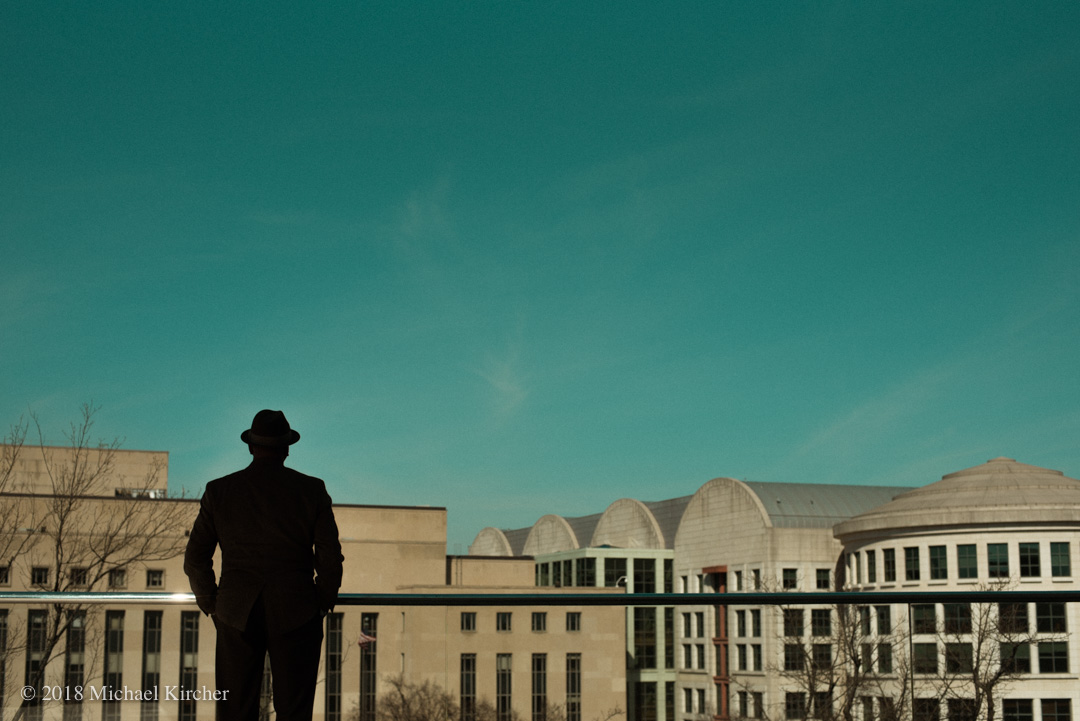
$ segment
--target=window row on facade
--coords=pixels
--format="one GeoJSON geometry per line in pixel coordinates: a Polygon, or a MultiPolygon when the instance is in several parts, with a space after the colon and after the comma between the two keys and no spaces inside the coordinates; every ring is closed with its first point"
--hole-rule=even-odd
{"type": "MultiPolygon", "coordinates": [[[[532,721],[546,721],[550,704],[561,701],[550,699],[548,693],[548,678],[549,666],[548,653],[532,653],[529,660],[531,687],[530,705],[532,721]]],[[[512,704],[514,690],[513,685],[514,654],[500,653],[495,656],[495,714],[497,721],[510,721],[515,717],[512,704]]],[[[477,653],[463,653],[460,657],[460,685],[459,690],[461,721],[477,721],[480,701],[477,694],[477,653]]],[[[565,698],[560,700],[564,703],[566,721],[581,721],[582,695],[582,657],[580,653],[566,653],[563,670],[565,674],[565,698]]]]}
{"type": "MultiPolygon", "coordinates": [[[[473,611],[467,611],[460,614],[460,630],[464,632],[478,632],[478,613],[473,611]]],[[[511,632],[513,628],[513,612],[495,612],[495,630],[501,632],[511,632]]],[[[548,612],[532,612],[530,628],[532,632],[548,632],[548,612]]],[[[565,630],[569,632],[577,632],[581,630],[582,612],[572,611],[565,613],[565,630]]]]}
{"type": "MultiPolygon", "coordinates": [[[[90,587],[91,583],[96,583],[98,579],[91,579],[89,575],[89,569],[84,567],[73,567],[66,570],[68,586],[78,588],[90,587]]],[[[51,586],[53,578],[53,568],[45,566],[32,566],[30,569],[29,586],[38,588],[51,586]]],[[[108,570],[106,577],[108,588],[119,589],[128,588],[129,582],[129,575],[126,569],[121,568],[108,570]]],[[[147,589],[164,589],[164,570],[158,569],[146,569],[145,585],[147,589]]],[[[12,576],[10,566],[0,566],[0,586],[10,585],[12,576]]]]}
{"type": "MultiPolygon", "coordinates": [[[[161,675],[163,612],[150,610],[142,612],[141,676],[134,682],[123,677],[125,645],[125,627],[129,616],[124,610],[105,610],[104,615],[103,674],[102,685],[91,692],[87,684],[87,668],[95,663],[88,656],[86,611],[72,610],[65,620],[67,624],[64,640],[63,673],[65,695],[63,715],[64,721],[77,721],[83,717],[85,706],[100,703],[102,721],[119,721],[121,700],[108,691],[134,686],[146,693],[140,694],[140,720],[155,721],[159,715],[160,704],[170,701],[170,693],[152,693],[163,684],[161,675]],[[87,689],[80,694],[76,689],[87,689]]],[[[185,689],[197,689],[198,657],[199,611],[184,611],[180,613],[179,679],[172,696],[178,705],[177,718],[181,721],[195,721],[197,698],[181,692],[185,689]]],[[[48,643],[49,610],[31,609],[27,611],[25,641],[24,686],[41,688],[48,643]]],[[[26,717],[31,721],[41,721],[46,693],[37,693],[31,700],[21,702],[26,706],[26,717]]],[[[7,649],[9,610],[0,608],[0,652],[7,649]]],[[[6,684],[6,669],[0,675],[0,709],[7,703],[2,697],[6,684]]]]}
{"type": "MultiPolygon", "coordinates": [[[[1007,699],[1001,701],[1001,721],[1072,721],[1072,700],[1067,698],[1035,699],[1007,699]]],[[[969,698],[914,698],[910,715],[913,721],[974,721],[979,717],[974,700],[969,698]]],[[[808,693],[800,691],[785,692],[784,707],[785,719],[801,721],[808,718],[828,720],[833,718],[833,700],[828,692],[808,693]]],[[[862,721],[897,721],[900,717],[895,698],[863,696],[859,698],[859,711],[862,721]]],[[[761,701],[751,704],[746,692],[739,692],[739,709],[743,718],[764,718],[761,701]]]]}
{"type": "MultiPolygon", "coordinates": [[[[980,557],[978,544],[932,545],[924,549],[917,546],[858,551],[847,554],[846,560],[848,577],[853,584],[864,584],[914,582],[925,580],[975,580],[980,578],[1003,579],[1013,577],[1009,543],[983,543],[984,556],[980,557]]],[[[1071,552],[1069,542],[1032,542],[1016,543],[1015,569],[1019,578],[1071,578],[1071,552]]]]}
{"type": "Polygon", "coordinates": [[[536,563],[535,570],[537,586],[576,587],[620,587],[629,585],[635,593],[674,593],[674,580],[673,563],[672,559],[607,557],[583,557],[572,559],[536,563]]]}

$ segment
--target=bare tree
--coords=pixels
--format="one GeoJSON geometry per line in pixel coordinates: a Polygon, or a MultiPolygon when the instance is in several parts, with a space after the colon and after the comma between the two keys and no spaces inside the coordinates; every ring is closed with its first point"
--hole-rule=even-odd
{"type": "MultiPolygon", "coordinates": [[[[1004,601],[1000,603],[942,604],[942,617],[939,624],[933,605],[913,606],[914,624],[925,624],[921,631],[934,631],[933,644],[941,648],[942,661],[921,684],[922,689],[930,688],[946,707],[949,718],[965,721],[995,721],[998,703],[1012,682],[1035,670],[1031,665],[1038,659],[1037,648],[1054,651],[1046,645],[1065,643],[1065,604],[1061,602],[1035,603],[1035,617],[1029,614],[1029,604],[1004,601]]],[[[983,587],[979,590],[1005,590],[1012,585],[1008,581],[983,587]]],[[[1053,654],[1048,654],[1048,663],[1053,663],[1053,654]]],[[[928,655],[932,644],[926,643],[928,655]]],[[[924,671],[932,671],[928,664],[924,671]]]]}
{"type": "MultiPolygon", "coordinates": [[[[782,716],[792,718],[855,721],[869,714],[890,721],[897,721],[908,716],[910,697],[910,679],[904,627],[894,617],[891,605],[861,606],[845,604],[806,607],[778,606],[782,628],[783,657],[769,671],[783,680],[785,707],[782,716]],[[877,712],[867,708],[867,704],[879,707],[877,712]]],[[[754,710],[768,717],[764,708],[754,710]]]]}
{"type": "MultiPolygon", "coordinates": [[[[29,449],[24,444],[27,424],[17,425],[8,437],[0,467],[2,507],[18,523],[3,526],[0,549],[7,552],[8,569],[19,563],[33,563],[32,588],[52,592],[101,590],[107,582],[147,564],[162,562],[184,552],[184,532],[192,521],[193,509],[164,499],[133,497],[107,497],[104,490],[116,484],[116,456],[122,441],[92,441],[96,406],[85,404],[78,421],[72,423],[63,449],[48,447],[37,416],[30,415],[39,439],[40,464],[48,485],[43,489],[14,487],[16,464],[29,449]]],[[[95,615],[91,606],[81,603],[57,603],[47,605],[26,633],[30,686],[41,687],[49,666],[61,658],[69,637],[89,646],[95,615]]],[[[151,488],[162,469],[154,466],[140,484],[151,488]]],[[[14,721],[20,721],[28,706],[23,704],[14,715],[14,721]]]]}
{"type": "MultiPolygon", "coordinates": [[[[377,721],[459,721],[464,718],[457,700],[452,693],[429,680],[418,683],[409,681],[400,675],[386,680],[390,689],[379,698],[376,714],[377,721]]],[[[486,699],[479,699],[468,716],[471,721],[497,721],[500,717],[494,705],[486,699]]],[[[545,721],[566,721],[567,717],[565,706],[548,703],[544,705],[543,717],[545,721]]],[[[626,713],[617,707],[601,713],[594,721],[612,721],[626,713]]],[[[511,709],[505,721],[522,721],[521,714],[511,709]]],[[[349,719],[359,719],[359,709],[354,707],[349,719]]]]}

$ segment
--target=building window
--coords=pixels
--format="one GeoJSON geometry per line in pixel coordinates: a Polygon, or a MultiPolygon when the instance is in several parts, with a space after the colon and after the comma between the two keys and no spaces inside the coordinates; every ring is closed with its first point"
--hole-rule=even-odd
{"type": "Polygon", "coordinates": [[[945,669],[947,673],[970,673],[973,668],[973,646],[969,643],[945,643],[945,669]]]}
{"type": "Polygon", "coordinates": [[[705,626],[705,617],[704,612],[695,612],[696,637],[703,637],[706,635],[705,626]]]}
{"type": "MultiPolygon", "coordinates": [[[[552,585],[555,587],[560,587],[563,585],[562,572],[562,564],[558,561],[552,562],[552,585]]],[[[567,579],[567,585],[570,585],[570,579],[567,579]]]]}
{"type": "Polygon", "coordinates": [[[831,644],[813,644],[811,649],[812,655],[812,665],[815,670],[826,671],[832,667],[832,649],[831,644]]]}
{"type": "Polygon", "coordinates": [[[1071,717],[1071,703],[1069,699],[1043,699],[1041,702],[1041,715],[1042,721],[1070,721],[1071,717]]]}
{"type": "Polygon", "coordinates": [[[163,588],[164,584],[164,570],[147,570],[146,575],[146,584],[147,588],[163,588]]]}
{"type": "Polygon", "coordinates": [[[869,636],[871,633],[872,624],[871,623],[871,616],[870,607],[863,606],[858,607],[859,627],[859,633],[863,636],[869,636]]]}
{"type": "Polygon", "coordinates": [[[812,695],[813,705],[811,712],[813,718],[826,720],[832,718],[833,711],[832,706],[832,696],[830,691],[817,691],[812,695]]]}
{"type": "Polygon", "coordinates": [[[664,559],[663,564],[663,593],[673,593],[674,587],[674,582],[673,559],[664,559]]]}
{"type": "Polygon", "coordinates": [[[761,591],[761,573],[760,569],[752,569],[753,580],[754,584],[754,591],[761,591]]]}
{"type": "Polygon", "coordinates": [[[582,690],[581,653],[568,653],[566,657],[566,721],[581,721],[581,696],[582,690]]]}
{"type": "Polygon", "coordinates": [[[818,637],[827,636],[831,636],[831,609],[813,609],[811,612],[811,631],[812,635],[818,637]]]}
{"type": "Polygon", "coordinates": [[[784,671],[801,671],[805,663],[805,648],[800,644],[785,644],[784,649],[784,671]]]}
{"type": "Polygon", "coordinates": [[[633,611],[634,635],[634,656],[637,668],[642,669],[656,669],[656,609],[652,607],[635,607],[633,611]]]}
{"type": "Polygon", "coordinates": [[[988,575],[992,578],[1001,578],[1009,576],[1009,570],[1008,549],[1007,544],[1002,543],[987,544],[988,575]]]}
{"type": "MultiPolygon", "coordinates": [[[[38,677],[39,673],[44,673],[43,664],[46,648],[46,637],[48,612],[44,610],[28,610],[26,638],[25,670],[24,683],[28,686],[35,688],[40,687],[42,679],[38,677]]],[[[29,714],[33,718],[42,718],[41,698],[38,696],[30,700],[24,702],[33,713],[29,714]]]]}
{"type": "Polygon", "coordinates": [[[883,674],[889,674],[893,672],[892,651],[892,646],[887,643],[880,643],[877,647],[877,657],[878,673],[883,674]]]}
{"type": "Polygon", "coordinates": [[[894,549],[882,549],[884,572],[884,581],[888,583],[896,582],[896,561],[894,549]]]}
{"type": "Polygon", "coordinates": [[[1027,634],[1029,629],[1028,612],[1028,605],[1024,603],[998,603],[998,630],[1004,634],[1027,634]]]}
{"type": "MultiPolygon", "coordinates": [[[[829,590],[830,586],[830,573],[829,569],[816,569],[816,588],[819,590],[829,590]]],[[[859,556],[856,553],[856,558],[859,556]]]]}
{"type": "Polygon", "coordinates": [[[111,588],[126,588],[126,569],[113,569],[109,571],[108,578],[108,586],[111,588]]]}
{"type": "Polygon", "coordinates": [[[546,654],[540,653],[533,653],[532,658],[531,670],[532,690],[531,701],[533,721],[546,721],[547,709],[547,675],[546,654]]]}
{"type": "MultiPolygon", "coordinates": [[[[198,688],[198,655],[199,611],[182,611],[181,616],[180,655],[180,685],[185,688],[198,688]]],[[[196,701],[191,699],[181,699],[179,703],[179,721],[195,721],[196,715],[196,701]]]]}
{"type": "MultiPolygon", "coordinates": [[[[142,689],[155,689],[161,682],[161,659],[163,612],[159,611],[144,611],[142,665],[142,689]]],[[[140,704],[140,721],[153,721],[159,717],[159,705],[156,701],[146,700],[140,704]]],[[[81,681],[67,680],[69,688],[81,684],[81,681]]]]}
{"type": "Polygon", "coordinates": [[[948,721],[976,721],[978,714],[978,707],[976,707],[974,699],[970,698],[950,698],[947,702],[947,717],[948,721]]]}
{"type": "MultiPolygon", "coordinates": [[[[125,611],[106,611],[105,630],[105,661],[103,682],[106,687],[114,689],[119,689],[123,687],[122,671],[123,661],[124,619],[125,611]]],[[[104,700],[102,717],[103,721],[119,721],[121,708],[119,701],[111,700],[104,700]]]]}
{"type": "Polygon", "coordinates": [[[937,673],[938,668],[937,659],[937,655],[938,651],[936,643],[917,643],[913,645],[913,668],[915,673],[932,674],[937,673]]]}
{"type": "Polygon", "coordinates": [[[804,632],[804,611],[801,609],[783,609],[783,615],[784,637],[801,637],[804,632]]]}
{"type": "Polygon", "coordinates": [[[1043,633],[1067,633],[1066,610],[1065,602],[1054,602],[1052,603],[1036,603],[1036,627],[1038,632],[1043,633]]]}
{"type": "Polygon", "coordinates": [[[656,721],[657,717],[657,684],[653,682],[638,682],[633,685],[634,691],[634,706],[637,712],[637,718],[640,721],[656,721]]]}
{"type": "Polygon", "coordinates": [[[737,670],[742,671],[746,671],[749,667],[747,646],[743,644],[739,644],[736,646],[737,654],[737,670]]]}
{"type": "Polygon", "coordinates": [[[460,630],[466,632],[472,632],[476,631],[476,622],[477,616],[476,612],[461,612],[460,617],[460,630]]]}
{"type": "Polygon", "coordinates": [[[743,573],[741,570],[735,571],[735,591],[744,591],[743,578],[743,573]]]}
{"type": "Polygon", "coordinates": [[[1055,577],[1064,577],[1071,576],[1070,544],[1066,542],[1052,542],[1050,545],[1051,563],[1051,574],[1055,577]]]}
{"type": "Polygon", "coordinates": [[[496,630],[501,631],[508,632],[512,630],[512,612],[498,612],[496,616],[496,630]]]}
{"type": "Polygon", "coordinates": [[[70,585],[73,587],[86,587],[88,584],[88,570],[83,567],[77,567],[69,569],[69,575],[70,585]]]}
{"type": "MultiPolygon", "coordinates": [[[[64,680],[66,689],[75,689],[82,686],[85,682],[85,661],[86,617],[84,611],[74,611],[70,613],[66,639],[64,680]]],[[[77,697],[64,698],[63,721],[76,721],[82,717],[82,700],[77,697]]],[[[152,718],[156,718],[156,704],[154,704],[154,714],[152,718]]],[[[0,664],[5,663],[0,659],[0,664]]],[[[143,709],[147,708],[144,703],[143,709]]]]}
{"type": "Polygon", "coordinates": [[[1029,644],[1025,643],[1002,643],[999,650],[1001,667],[1007,673],[1026,674],[1031,672],[1031,649],[1029,644]]]}
{"type": "Polygon", "coordinates": [[[888,606],[876,606],[875,609],[877,620],[877,635],[888,635],[892,633],[891,614],[891,608],[888,606]]]}
{"type": "Polygon", "coordinates": [[[665,668],[674,668],[675,664],[675,631],[674,610],[671,606],[664,609],[664,633],[665,637],[664,660],[665,668]]]}
{"type": "Polygon", "coordinates": [[[946,633],[953,634],[967,634],[972,632],[972,617],[970,604],[962,603],[964,604],[943,604],[943,611],[944,629],[946,633]]]}
{"type": "Polygon", "coordinates": [[[577,559],[576,570],[576,585],[582,587],[594,587],[596,584],[596,559],[591,557],[577,559]]]}
{"type": "Polygon", "coordinates": [[[325,648],[325,686],[324,717],[325,721],[339,721],[342,717],[342,673],[343,651],[343,613],[328,613],[325,618],[326,625],[325,648]]]}
{"type": "Polygon", "coordinates": [[[656,560],[649,558],[635,558],[633,561],[634,579],[633,586],[635,593],[656,593],[656,560]]]}
{"type": "Polygon", "coordinates": [[[6,666],[6,662],[8,646],[8,609],[0,609],[0,710],[5,709],[5,691],[7,683],[6,666]]]}
{"type": "Polygon", "coordinates": [[[749,716],[749,692],[745,691],[738,691],[738,713],[739,717],[745,718],[749,716]]]}
{"type": "Polygon", "coordinates": [[[476,653],[463,653],[460,657],[460,707],[461,721],[476,721],[477,715],[476,653]]]}
{"type": "Polygon", "coordinates": [[[496,654],[496,721],[512,721],[513,716],[512,701],[512,654],[496,654]]]}
{"type": "Polygon", "coordinates": [[[566,631],[571,632],[576,632],[581,630],[581,612],[566,612],[566,631]]]}
{"type": "Polygon", "coordinates": [[[937,632],[936,623],[936,608],[934,604],[914,604],[911,606],[913,618],[913,632],[917,634],[933,634],[937,632]]]}
{"type": "Polygon", "coordinates": [[[905,580],[910,581],[916,581],[920,580],[920,560],[918,547],[904,547],[905,567],[905,580]]]}
{"type": "MultiPolygon", "coordinates": [[[[360,670],[359,705],[359,721],[375,721],[377,703],[376,690],[376,683],[378,678],[377,661],[377,650],[378,640],[360,646],[359,664],[360,670]]],[[[361,631],[364,635],[374,638],[378,636],[378,613],[361,613],[361,631]]]]}
{"type": "Polygon", "coordinates": [[[912,721],[940,721],[940,700],[937,698],[914,698],[912,721]]]}
{"type": "Polygon", "coordinates": [[[531,629],[535,632],[541,632],[546,631],[546,619],[547,615],[546,612],[533,612],[531,618],[531,629]]]}
{"type": "Polygon", "coordinates": [[[1066,642],[1040,642],[1038,645],[1039,673],[1068,673],[1068,646],[1066,642]]]}
{"type": "Polygon", "coordinates": [[[693,638],[693,626],[691,613],[687,612],[682,614],[683,626],[683,638],[693,638]]]}
{"type": "Polygon", "coordinates": [[[867,570],[867,579],[868,583],[876,583],[877,575],[876,552],[873,550],[866,550],[867,570]]]}
{"type": "Polygon", "coordinates": [[[807,718],[806,695],[802,692],[785,692],[785,718],[791,720],[801,720],[807,718]]]}
{"type": "Polygon", "coordinates": [[[695,667],[700,670],[704,670],[706,666],[705,659],[705,646],[702,644],[698,644],[696,647],[696,660],[697,662],[695,667]]]}
{"type": "Polygon", "coordinates": [[[615,587],[619,586],[621,581],[622,585],[625,585],[627,572],[627,558],[604,558],[604,565],[605,572],[604,577],[604,587],[615,587]]]}
{"type": "Polygon", "coordinates": [[[6,565],[2,565],[0,568],[0,585],[7,586],[5,585],[10,585],[10,567],[6,565]]]}
{"type": "Polygon", "coordinates": [[[782,569],[782,589],[785,590],[797,589],[797,570],[793,568],[782,569]]]}
{"type": "Polygon", "coordinates": [[[738,637],[745,637],[747,634],[747,618],[745,610],[738,610],[736,613],[736,633],[738,637]]]}
{"type": "Polygon", "coordinates": [[[976,545],[972,544],[963,544],[957,546],[957,568],[958,578],[963,579],[973,579],[978,577],[976,545]]]}
{"type": "Polygon", "coordinates": [[[754,637],[761,637],[762,633],[762,619],[761,610],[751,610],[751,635],[754,637]]]}
{"type": "Polygon", "coordinates": [[[929,546],[930,576],[931,580],[936,580],[947,579],[948,575],[947,566],[947,551],[946,546],[929,546]]]}
{"type": "Polygon", "coordinates": [[[1020,577],[1039,577],[1041,574],[1041,568],[1039,543],[1035,542],[1024,542],[1019,544],[1020,577]]]}
{"type": "Polygon", "coordinates": [[[757,671],[763,671],[763,663],[762,646],[758,644],[751,645],[753,665],[752,670],[757,671]]]}
{"type": "Polygon", "coordinates": [[[1034,721],[1033,710],[1033,704],[1031,699],[1004,699],[1002,703],[1002,721],[1034,721]]]}
{"type": "Polygon", "coordinates": [[[45,586],[49,584],[50,569],[47,567],[40,567],[39,566],[31,568],[31,584],[35,586],[45,586]]]}

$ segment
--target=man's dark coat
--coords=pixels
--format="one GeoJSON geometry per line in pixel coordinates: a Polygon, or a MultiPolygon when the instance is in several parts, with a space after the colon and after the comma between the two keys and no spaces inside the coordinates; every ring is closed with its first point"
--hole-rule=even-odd
{"type": "Polygon", "coordinates": [[[268,632],[272,635],[292,630],[333,607],[341,583],[343,559],[330,499],[322,480],[299,473],[273,460],[256,458],[248,468],[208,483],[188,542],[184,566],[200,609],[233,628],[245,630],[252,606],[261,593],[268,632]],[[216,582],[212,559],[217,545],[222,549],[221,579],[216,582]]]}

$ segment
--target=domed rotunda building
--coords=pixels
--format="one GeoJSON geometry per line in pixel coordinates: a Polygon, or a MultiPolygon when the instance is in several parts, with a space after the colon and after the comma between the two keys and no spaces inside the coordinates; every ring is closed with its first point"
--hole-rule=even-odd
{"type": "MultiPolygon", "coordinates": [[[[903,493],[889,502],[835,525],[834,534],[845,550],[840,569],[847,589],[871,591],[1077,590],[1074,561],[1080,534],[1080,481],[1057,471],[1002,458],[943,476],[941,481],[903,493]]],[[[915,719],[988,718],[989,703],[1000,721],[1060,721],[1071,719],[1080,690],[1079,604],[1052,599],[1040,603],[954,604],[913,604],[909,620],[906,605],[875,606],[872,613],[886,616],[889,623],[871,622],[869,608],[864,625],[873,632],[907,637],[898,645],[910,651],[911,678],[915,686],[915,719]],[[990,677],[1004,666],[1007,670],[988,691],[977,692],[975,677],[990,677]],[[950,676],[953,680],[947,693],[940,690],[950,676]]],[[[879,660],[873,655],[865,660],[872,665],[879,660]]]]}

